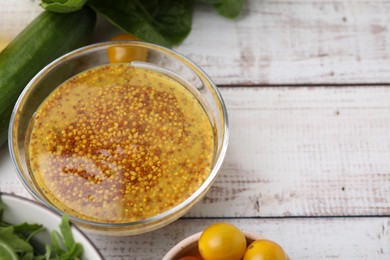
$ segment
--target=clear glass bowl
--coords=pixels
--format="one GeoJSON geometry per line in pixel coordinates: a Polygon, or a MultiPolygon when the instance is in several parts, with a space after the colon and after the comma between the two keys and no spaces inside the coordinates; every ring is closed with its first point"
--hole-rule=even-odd
{"type": "Polygon", "coordinates": [[[167,48],[147,43],[132,41],[114,41],[90,45],[71,52],[57,59],[40,71],[28,84],[16,103],[11,119],[9,133],[9,145],[11,157],[23,184],[35,199],[52,209],[60,213],[64,213],[49,201],[40,191],[33,179],[33,175],[29,169],[26,154],[26,144],[29,122],[40,105],[62,82],[81,72],[102,65],[111,63],[106,52],[111,48],[131,48],[134,53],[140,53],[139,58],[131,61],[131,65],[160,72],[178,81],[187,87],[203,106],[208,116],[214,132],[214,151],[210,174],[197,190],[180,204],[160,214],[138,221],[126,223],[108,223],[96,222],[78,218],[70,215],[71,220],[88,231],[99,233],[117,235],[132,235],[147,232],[165,226],[183,215],[204,196],[216,178],[225,156],[228,144],[228,122],[227,111],[221,95],[214,83],[199,67],[185,57],[167,48]]]}

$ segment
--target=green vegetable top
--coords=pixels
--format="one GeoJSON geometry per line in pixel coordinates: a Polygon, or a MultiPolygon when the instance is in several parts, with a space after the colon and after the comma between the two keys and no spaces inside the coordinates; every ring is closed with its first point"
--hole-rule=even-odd
{"type": "Polygon", "coordinates": [[[240,15],[243,5],[244,0],[149,0],[145,1],[135,0],[118,0],[114,1],[108,0],[42,0],[41,6],[50,11],[62,13],[72,12],[81,8],[86,4],[91,7],[116,26],[124,31],[134,35],[143,40],[169,47],[180,44],[188,35],[191,31],[193,3],[196,2],[213,5],[219,14],[228,18],[235,18],[240,15]]]}
{"type": "Polygon", "coordinates": [[[44,252],[41,252],[39,246],[32,242],[32,239],[36,234],[45,230],[44,226],[37,224],[23,223],[16,225],[9,224],[3,221],[3,217],[4,205],[0,197],[0,259],[5,260],[55,260],[74,260],[81,259],[83,249],[81,244],[74,241],[69,220],[67,215],[63,215],[60,227],[59,225],[61,234],[55,231],[51,231],[51,243],[44,245],[44,252]]]}

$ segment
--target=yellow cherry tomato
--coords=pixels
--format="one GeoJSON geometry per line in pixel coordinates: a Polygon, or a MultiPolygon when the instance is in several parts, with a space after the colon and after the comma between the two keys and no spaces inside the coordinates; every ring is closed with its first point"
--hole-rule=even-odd
{"type": "Polygon", "coordinates": [[[140,39],[135,36],[131,34],[125,33],[123,33],[121,34],[116,35],[110,39],[113,41],[128,40],[140,41],[140,39]]]}
{"type": "Polygon", "coordinates": [[[256,240],[251,243],[248,247],[243,258],[243,260],[287,260],[287,257],[284,251],[280,245],[275,242],[268,240],[256,240]]]}
{"type": "MultiPolygon", "coordinates": [[[[113,47],[109,47],[107,51],[108,52],[108,56],[110,63],[127,63],[133,61],[146,61],[147,59],[147,51],[145,48],[133,46],[115,46],[113,47]]],[[[127,34],[120,34],[110,39],[113,41],[134,40],[140,40],[134,36],[135,35],[127,34]]]]}
{"type": "Polygon", "coordinates": [[[246,250],[246,240],[245,236],[238,228],[231,224],[225,223],[217,223],[207,227],[203,232],[200,237],[198,244],[199,251],[202,257],[206,260],[241,260],[246,250]]]}

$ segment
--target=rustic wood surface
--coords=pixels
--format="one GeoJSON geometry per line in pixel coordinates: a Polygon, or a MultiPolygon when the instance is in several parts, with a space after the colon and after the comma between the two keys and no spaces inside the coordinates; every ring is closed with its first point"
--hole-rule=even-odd
{"type": "MultiPolygon", "coordinates": [[[[211,223],[225,221],[235,224],[242,229],[254,231],[278,242],[285,248],[291,259],[390,259],[390,85],[390,1],[266,1],[252,0],[246,2],[243,14],[239,19],[232,21],[216,16],[212,8],[197,5],[191,35],[176,49],[199,64],[219,86],[229,112],[231,136],[228,152],[219,176],[205,197],[181,219],[159,230],[132,237],[90,236],[107,259],[158,259],[180,240],[203,229],[211,223]]],[[[30,21],[41,12],[37,1],[1,0],[0,17],[0,48],[11,40],[30,21]]],[[[8,154],[8,149],[4,146],[0,151],[0,190],[30,197],[18,179],[8,154]]],[[[118,31],[101,20],[95,32],[94,41],[106,40],[118,31]]]]}

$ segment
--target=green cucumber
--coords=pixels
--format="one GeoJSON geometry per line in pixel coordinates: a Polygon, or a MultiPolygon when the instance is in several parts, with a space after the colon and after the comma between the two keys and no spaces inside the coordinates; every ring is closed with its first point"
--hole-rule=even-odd
{"type": "Polygon", "coordinates": [[[66,53],[82,46],[88,44],[96,22],[96,13],[91,9],[86,7],[76,12],[62,14],[45,11],[29,24],[0,54],[0,146],[6,143],[7,139],[9,122],[13,108],[20,94],[31,79],[43,68],[52,61],[66,53]]]}

